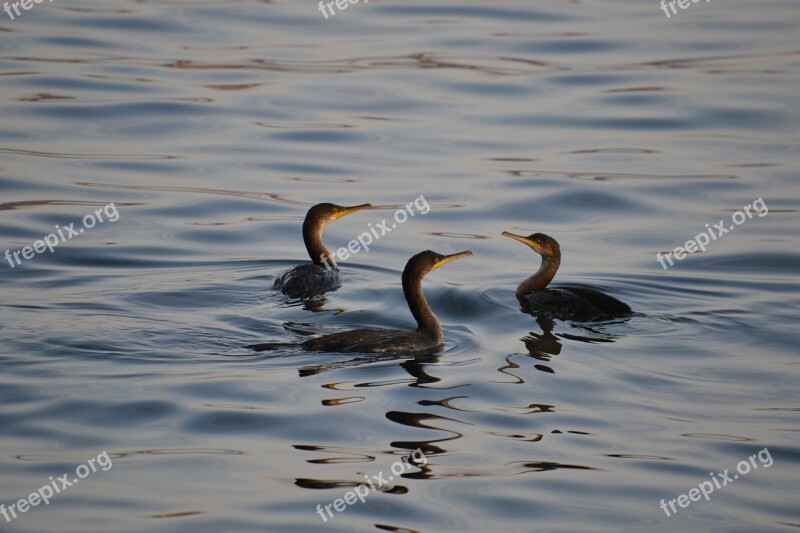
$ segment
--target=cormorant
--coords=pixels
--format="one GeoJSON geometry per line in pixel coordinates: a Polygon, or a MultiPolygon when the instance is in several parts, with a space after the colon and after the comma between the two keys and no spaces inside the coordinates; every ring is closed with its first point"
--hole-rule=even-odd
{"type": "Polygon", "coordinates": [[[472,255],[470,250],[450,255],[442,255],[428,250],[419,253],[408,260],[402,275],[402,287],[410,310],[418,325],[417,330],[363,329],[333,333],[310,339],[300,344],[274,343],[257,344],[249,347],[257,351],[296,346],[308,351],[344,353],[381,353],[419,355],[429,354],[437,352],[443,347],[444,336],[440,323],[430,308],[422,290],[422,277],[443,265],[460,258],[472,255]]]}
{"type": "Polygon", "coordinates": [[[588,321],[602,319],[631,313],[631,308],[623,302],[594,289],[579,287],[546,288],[555,275],[560,264],[561,253],[559,243],[553,238],[539,232],[526,237],[503,231],[502,235],[526,244],[543,258],[539,270],[522,282],[516,290],[517,297],[527,311],[534,313],[543,313],[559,319],[588,321]]]}
{"type": "Polygon", "coordinates": [[[273,287],[292,297],[311,296],[320,294],[340,287],[342,282],[342,276],[333,257],[322,242],[322,234],[326,225],[332,221],[361,210],[372,208],[372,204],[364,204],[351,207],[344,207],[328,203],[321,203],[309,208],[303,224],[303,239],[312,263],[299,265],[277,276],[273,287]]]}

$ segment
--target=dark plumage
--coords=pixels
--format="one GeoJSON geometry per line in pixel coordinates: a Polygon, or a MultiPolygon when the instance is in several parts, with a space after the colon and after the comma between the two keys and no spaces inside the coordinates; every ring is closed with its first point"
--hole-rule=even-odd
{"type": "Polygon", "coordinates": [[[631,308],[623,302],[592,288],[573,287],[546,288],[557,272],[561,259],[560,247],[557,241],[548,235],[536,233],[526,237],[503,231],[503,235],[522,242],[542,256],[542,262],[538,271],[522,282],[515,292],[525,310],[535,314],[543,313],[559,319],[588,321],[614,317],[631,313],[631,308]]]}
{"type": "Polygon", "coordinates": [[[434,335],[429,335],[425,332],[417,331],[361,329],[330,334],[308,340],[301,345],[304,350],[337,353],[391,353],[415,355],[422,355],[441,350],[443,341],[434,335]]]}
{"type": "Polygon", "coordinates": [[[350,207],[344,207],[328,203],[321,203],[310,208],[303,223],[303,237],[306,248],[312,263],[299,265],[279,275],[274,282],[274,288],[292,297],[314,296],[340,287],[342,282],[342,276],[333,257],[322,242],[322,234],[326,225],[330,222],[354,212],[371,208],[371,204],[366,204],[350,207]]]}
{"type": "Polygon", "coordinates": [[[286,271],[275,279],[274,288],[278,289],[285,294],[294,297],[317,295],[327,291],[336,289],[341,286],[343,278],[341,272],[338,267],[327,268],[323,265],[309,263],[296,266],[286,271]]]}
{"type": "Polygon", "coordinates": [[[411,312],[418,324],[417,330],[391,330],[361,329],[330,334],[310,339],[298,345],[290,345],[279,343],[269,343],[254,345],[249,347],[257,351],[261,351],[292,346],[297,346],[308,351],[344,353],[386,353],[416,355],[431,354],[442,349],[444,338],[440,323],[428,305],[422,290],[422,278],[428,273],[449,262],[473,254],[469,251],[446,256],[428,250],[415,255],[407,262],[402,275],[403,291],[411,312]]]}

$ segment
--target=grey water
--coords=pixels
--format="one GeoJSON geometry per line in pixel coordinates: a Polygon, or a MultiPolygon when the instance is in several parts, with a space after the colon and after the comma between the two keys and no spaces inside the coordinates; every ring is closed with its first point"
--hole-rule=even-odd
{"type": "Polygon", "coordinates": [[[446,531],[795,531],[800,527],[799,184],[800,3],[795,0],[693,2],[668,18],[656,0],[537,1],[370,0],[324,17],[314,0],[141,1],[57,0],[32,4],[13,19],[0,10],[0,255],[0,304],[0,512],[3,532],[446,531]],[[254,354],[244,346],[259,342],[298,342],[310,334],[359,328],[414,328],[399,282],[407,258],[425,250],[474,253],[426,276],[424,290],[446,333],[442,353],[421,357],[305,353],[289,349],[254,354]],[[521,311],[513,289],[540,265],[537,255],[500,232],[551,234],[564,254],[554,283],[595,287],[631,305],[633,316],[594,323],[538,318],[521,311]],[[329,224],[324,239],[335,250],[385,220],[395,228],[342,262],[343,288],[312,301],[286,298],[271,288],[277,274],[308,259],[299,230],[308,207],[320,202],[375,205],[329,224]],[[416,450],[425,456],[354,504],[329,506],[416,450]],[[720,222],[727,232],[679,260],[673,251],[720,222]],[[396,224],[395,212],[421,197],[430,208],[396,224]],[[61,228],[65,235],[52,250],[21,252],[61,228]],[[720,485],[697,502],[678,497],[713,480],[720,485]],[[32,498],[52,477],[60,491],[45,503],[32,498]]]}

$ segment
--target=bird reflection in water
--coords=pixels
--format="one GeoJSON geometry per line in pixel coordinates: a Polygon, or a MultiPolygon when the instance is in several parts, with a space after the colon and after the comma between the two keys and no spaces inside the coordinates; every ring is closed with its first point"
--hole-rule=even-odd
{"type": "MultiPolygon", "coordinates": [[[[536,316],[536,321],[543,333],[531,332],[521,339],[525,345],[529,355],[536,360],[545,363],[549,363],[552,357],[560,354],[563,348],[562,339],[592,344],[599,343],[613,343],[621,336],[602,331],[602,325],[593,325],[581,324],[579,328],[592,335],[578,335],[566,332],[554,334],[553,330],[555,326],[554,320],[545,314],[536,316]]],[[[551,366],[543,364],[535,364],[534,367],[541,371],[549,373],[555,373],[551,366]]]]}

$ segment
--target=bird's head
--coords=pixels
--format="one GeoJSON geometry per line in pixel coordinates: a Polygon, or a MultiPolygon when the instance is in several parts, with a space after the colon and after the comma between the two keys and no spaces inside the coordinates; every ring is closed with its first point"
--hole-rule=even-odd
{"type": "Polygon", "coordinates": [[[370,203],[347,207],[341,206],[330,203],[321,203],[310,208],[306,216],[306,222],[312,221],[318,223],[326,224],[333,221],[355,212],[374,207],[370,203]]]}
{"type": "Polygon", "coordinates": [[[535,233],[526,237],[508,232],[503,232],[502,235],[524,243],[545,259],[559,259],[561,254],[559,244],[554,238],[542,233],[535,233]]]}
{"type": "Polygon", "coordinates": [[[472,251],[465,251],[449,255],[444,255],[428,250],[417,254],[409,259],[404,270],[404,277],[421,278],[430,272],[437,269],[446,264],[455,260],[472,255],[472,251]]]}

